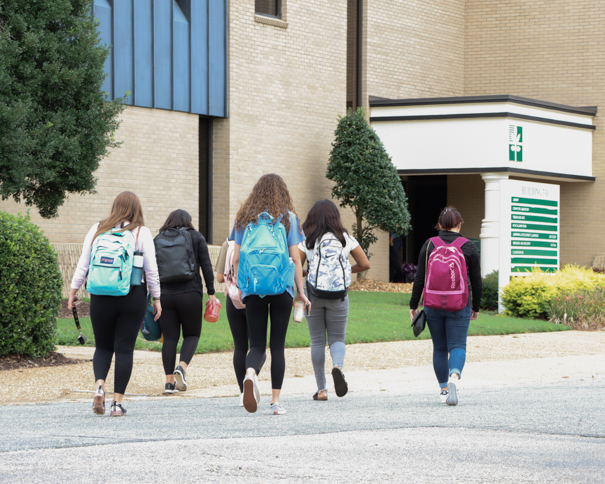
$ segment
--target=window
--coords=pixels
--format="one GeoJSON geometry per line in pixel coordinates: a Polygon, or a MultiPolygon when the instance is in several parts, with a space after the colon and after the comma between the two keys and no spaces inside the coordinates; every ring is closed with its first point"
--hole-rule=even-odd
{"type": "Polygon", "coordinates": [[[272,16],[277,18],[281,18],[282,14],[281,9],[282,0],[255,0],[255,13],[258,14],[272,16]]]}

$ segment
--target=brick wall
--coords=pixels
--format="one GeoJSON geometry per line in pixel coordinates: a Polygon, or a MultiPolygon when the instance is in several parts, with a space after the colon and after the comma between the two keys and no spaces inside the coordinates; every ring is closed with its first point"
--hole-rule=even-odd
{"type": "MultiPolygon", "coordinates": [[[[83,196],[71,195],[59,212],[59,217],[47,221],[40,217],[33,206],[31,212],[32,221],[40,226],[53,243],[81,243],[90,227],[108,215],[115,196],[123,190],[134,191],[141,198],[146,224],[154,233],[162,225],[170,211],[179,208],[188,210],[197,225],[199,219],[198,188],[198,115],[137,107],[127,107],[121,117],[122,123],[114,138],[124,143],[116,148],[102,161],[95,175],[97,179],[96,194],[83,196]]],[[[25,205],[7,201],[0,201],[0,210],[15,213],[27,211],[25,205]]]]}
{"type": "Polygon", "coordinates": [[[595,121],[597,128],[593,135],[593,175],[597,178],[595,183],[561,183],[561,260],[563,264],[572,263],[590,265],[596,253],[605,251],[605,243],[601,234],[605,228],[605,137],[602,120],[605,113],[605,91],[603,81],[605,77],[605,3],[601,0],[586,0],[580,3],[569,0],[551,0],[547,2],[512,0],[491,1],[483,0],[467,0],[466,14],[467,18],[465,67],[465,95],[500,94],[512,94],[575,106],[599,106],[599,112],[595,121]]]}

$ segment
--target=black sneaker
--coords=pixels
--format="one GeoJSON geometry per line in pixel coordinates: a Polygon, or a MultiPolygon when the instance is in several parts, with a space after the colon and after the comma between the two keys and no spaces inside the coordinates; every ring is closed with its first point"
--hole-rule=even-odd
{"type": "Polygon", "coordinates": [[[344,374],[340,368],[335,365],[332,370],[332,374],[335,388],[335,392],[338,397],[342,397],[346,395],[348,391],[348,385],[345,379],[344,374]]]}
{"type": "Polygon", "coordinates": [[[166,383],[165,386],[164,394],[173,394],[178,392],[174,383],[166,383]]]}
{"type": "Polygon", "coordinates": [[[176,380],[176,389],[179,391],[186,391],[188,386],[186,380],[185,375],[186,377],[185,370],[179,365],[174,372],[174,376],[176,380]]]}

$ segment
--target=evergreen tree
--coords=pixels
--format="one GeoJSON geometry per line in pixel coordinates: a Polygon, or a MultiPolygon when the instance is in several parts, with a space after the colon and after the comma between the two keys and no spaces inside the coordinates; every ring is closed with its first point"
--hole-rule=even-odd
{"type": "Polygon", "coordinates": [[[0,5],[0,193],[3,199],[13,198],[17,202],[24,200],[27,205],[35,205],[44,218],[54,217],[70,193],[93,193],[96,181],[93,174],[109,148],[117,145],[112,136],[119,124],[117,117],[124,107],[122,98],[109,102],[101,89],[105,77],[104,64],[109,52],[108,48],[101,44],[92,10],[92,0],[1,0],[0,5]]]}
{"type": "Polygon", "coordinates": [[[366,254],[370,259],[369,246],[377,241],[374,231],[378,229],[403,235],[410,231],[410,218],[406,195],[397,171],[378,136],[366,121],[364,109],[359,107],[356,111],[349,110],[346,116],[340,118],[336,131],[327,171],[327,178],[335,182],[332,192],[333,197],[339,200],[341,207],[351,207],[356,217],[356,222],[353,228],[353,234],[366,254]]]}

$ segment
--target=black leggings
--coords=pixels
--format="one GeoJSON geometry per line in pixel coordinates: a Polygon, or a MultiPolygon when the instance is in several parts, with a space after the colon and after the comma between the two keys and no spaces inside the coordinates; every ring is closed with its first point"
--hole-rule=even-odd
{"type": "Polygon", "coordinates": [[[285,372],[285,340],[291,312],[293,299],[287,291],[279,295],[262,297],[255,295],[247,296],[245,300],[248,331],[250,338],[250,350],[246,359],[246,367],[255,369],[258,374],[262,365],[266,349],[267,333],[269,314],[271,318],[270,342],[271,358],[271,369],[272,389],[281,389],[285,372]]]}
{"type": "Polygon", "coordinates": [[[133,362],[133,353],[139,329],[146,313],[146,286],[142,284],[132,287],[128,295],[124,296],[107,296],[91,295],[90,314],[95,338],[96,348],[93,359],[93,367],[96,380],[106,380],[111,364],[112,358],[115,352],[115,374],[114,393],[124,394],[132,372],[133,362]]]}
{"type": "Polygon", "coordinates": [[[189,364],[197,348],[201,334],[203,310],[203,296],[198,292],[187,292],[174,294],[162,294],[161,298],[162,312],[159,322],[164,338],[162,349],[162,358],[165,374],[170,375],[174,373],[178,343],[182,325],[183,341],[180,354],[180,360],[189,364]]]}
{"type": "MultiPolygon", "coordinates": [[[[248,341],[249,343],[247,324],[246,313],[246,309],[236,309],[230,298],[226,297],[226,308],[227,316],[234,343],[233,365],[237,381],[241,392],[243,392],[243,381],[245,377],[246,369],[246,355],[248,351],[248,341]]],[[[263,355],[260,365],[261,369],[266,359],[266,351],[263,355]]],[[[260,367],[256,373],[260,375],[260,367]]]]}

